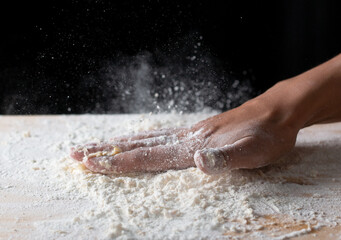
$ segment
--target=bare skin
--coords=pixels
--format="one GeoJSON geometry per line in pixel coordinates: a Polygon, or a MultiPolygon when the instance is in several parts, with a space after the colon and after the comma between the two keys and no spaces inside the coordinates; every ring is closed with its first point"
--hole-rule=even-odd
{"type": "Polygon", "coordinates": [[[124,136],[115,138],[108,142],[79,146],[71,150],[71,157],[79,161],[83,161],[84,165],[92,171],[107,174],[114,173],[149,172],[164,171],[170,169],[182,169],[196,166],[207,174],[214,174],[223,172],[227,170],[243,168],[251,169],[269,165],[288,152],[294,147],[299,129],[315,124],[341,121],[341,54],[327,62],[296,77],[280,82],[261,95],[234,109],[212,117],[198,123],[189,128],[160,130],[142,133],[134,136],[124,136]],[[104,150],[110,151],[113,146],[119,146],[123,152],[113,156],[101,156],[88,158],[89,154],[104,150]],[[108,164],[100,164],[104,159],[108,164]]]}

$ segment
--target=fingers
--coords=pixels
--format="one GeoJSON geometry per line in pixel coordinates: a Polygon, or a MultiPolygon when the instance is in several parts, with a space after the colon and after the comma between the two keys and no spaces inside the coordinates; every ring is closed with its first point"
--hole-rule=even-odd
{"type": "Polygon", "coordinates": [[[118,141],[116,142],[125,141],[132,141],[139,140],[156,137],[169,135],[178,133],[180,131],[184,130],[184,128],[170,128],[168,129],[164,129],[152,131],[148,131],[142,132],[136,135],[128,135],[115,137],[110,140],[114,141],[118,141]]]}
{"type": "Polygon", "coordinates": [[[145,147],[155,147],[153,146],[172,144],[178,141],[178,137],[175,135],[172,135],[168,136],[162,136],[150,138],[139,140],[123,142],[115,142],[99,143],[95,143],[87,144],[83,146],[78,146],[74,148],[71,149],[71,153],[70,156],[74,159],[80,161],[82,161],[83,157],[88,154],[93,153],[100,151],[108,151],[112,150],[115,146],[118,146],[123,152],[132,150],[136,148],[145,147]]]}
{"type": "Polygon", "coordinates": [[[179,139],[176,135],[172,135],[164,136],[165,135],[161,136],[149,138],[139,140],[135,140],[124,142],[117,142],[116,144],[120,147],[122,148],[123,152],[132,150],[137,148],[146,147],[152,147],[160,145],[167,145],[172,144],[180,140],[179,139]]]}
{"type": "Polygon", "coordinates": [[[144,147],[121,153],[114,156],[104,157],[84,158],[83,162],[86,167],[92,171],[106,174],[115,173],[147,172],[152,172],[163,171],[171,169],[184,169],[195,165],[193,159],[194,151],[189,148],[186,144],[176,144],[174,145],[163,145],[152,147],[144,147]]]}
{"type": "Polygon", "coordinates": [[[106,151],[112,149],[113,146],[119,146],[123,151],[127,151],[139,147],[150,147],[163,144],[167,144],[175,142],[177,139],[176,135],[180,132],[184,130],[184,128],[172,128],[168,129],[164,129],[153,131],[147,131],[136,135],[130,136],[121,136],[111,139],[111,141],[107,143],[92,143],[78,146],[71,148],[70,156],[74,159],[81,162],[86,153],[92,153],[100,151],[106,151]]]}
{"type": "Polygon", "coordinates": [[[78,161],[82,161],[82,160],[85,155],[85,153],[91,153],[99,151],[108,150],[112,147],[112,145],[101,143],[88,143],[90,144],[81,145],[75,146],[77,147],[72,147],[71,150],[70,157],[78,161]]]}
{"type": "Polygon", "coordinates": [[[224,172],[228,170],[243,168],[249,169],[261,167],[267,165],[272,155],[269,150],[270,146],[266,146],[258,141],[254,138],[250,137],[246,137],[238,141],[233,144],[225,146],[220,148],[209,148],[196,151],[194,158],[195,163],[197,167],[205,173],[210,174],[216,174],[224,172]]]}
{"type": "Polygon", "coordinates": [[[197,167],[202,171],[207,174],[216,174],[224,172],[230,168],[229,160],[230,160],[229,156],[225,150],[226,146],[222,148],[208,148],[196,151],[194,156],[194,160],[197,167]]]}

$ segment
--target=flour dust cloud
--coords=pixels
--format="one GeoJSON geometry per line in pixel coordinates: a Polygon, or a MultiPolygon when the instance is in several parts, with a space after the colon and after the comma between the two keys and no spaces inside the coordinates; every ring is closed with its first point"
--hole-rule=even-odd
{"type": "Polygon", "coordinates": [[[151,112],[155,113],[164,112],[195,112],[207,110],[228,110],[241,104],[256,95],[251,86],[251,80],[245,76],[240,79],[230,74],[210,53],[208,49],[203,46],[203,38],[198,34],[193,34],[182,40],[171,44],[163,49],[152,52],[142,52],[134,56],[121,56],[105,61],[101,70],[97,74],[86,77],[82,83],[82,88],[88,95],[90,101],[96,101],[95,107],[86,110],[95,113],[140,113],[151,112]]]}

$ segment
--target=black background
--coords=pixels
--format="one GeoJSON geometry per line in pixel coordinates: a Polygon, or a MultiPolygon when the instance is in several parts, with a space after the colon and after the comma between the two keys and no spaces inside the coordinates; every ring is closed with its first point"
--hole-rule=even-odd
{"type": "MultiPolygon", "coordinates": [[[[128,64],[136,65],[140,55],[149,56],[147,61],[152,67],[153,71],[160,68],[169,73],[173,71],[172,77],[179,77],[178,81],[195,81],[197,85],[190,84],[185,90],[197,87],[207,78],[219,87],[219,93],[207,105],[223,110],[237,105],[249,98],[260,93],[278,81],[298,74],[338,54],[341,49],[341,10],[336,1],[301,0],[273,1],[134,1],[130,0],[120,1],[68,0],[70,1],[20,2],[12,1],[10,6],[1,6],[0,71],[0,114],[96,113],[135,112],[140,109],[127,110],[122,101],[136,101],[137,97],[131,98],[114,93],[133,83],[117,77],[107,77],[129,69],[128,64]],[[247,90],[237,94],[244,94],[244,98],[237,98],[232,105],[215,105],[215,101],[227,102],[233,93],[231,85],[237,78],[241,83],[240,88],[247,85],[247,90]],[[192,44],[202,43],[199,53],[195,52],[197,58],[211,59],[203,65],[191,65],[190,61],[180,59],[192,54],[192,44]],[[167,64],[176,67],[166,71],[167,64]],[[202,70],[190,70],[197,67],[202,70]],[[186,80],[186,73],[191,76],[186,80]],[[119,82],[121,87],[115,87],[119,82]]],[[[171,81],[160,77],[153,80],[148,93],[153,94],[166,86],[162,81],[171,81]]],[[[141,94],[141,105],[149,105],[148,111],[156,107],[155,102],[144,101],[141,94]]],[[[176,97],[170,93],[169,98],[176,97]]]]}

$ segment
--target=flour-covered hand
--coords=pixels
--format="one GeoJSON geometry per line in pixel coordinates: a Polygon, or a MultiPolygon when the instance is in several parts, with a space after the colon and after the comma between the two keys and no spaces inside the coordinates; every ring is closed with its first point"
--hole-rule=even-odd
{"type": "Polygon", "coordinates": [[[86,167],[92,171],[106,174],[115,173],[144,172],[154,172],[172,169],[181,169],[196,166],[206,173],[211,174],[219,173],[228,170],[240,168],[255,168],[268,165],[290,150],[294,145],[298,130],[289,128],[273,114],[255,102],[249,102],[236,109],[217,115],[200,122],[189,128],[159,130],[141,133],[137,135],[117,137],[107,142],[87,144],[72,149],[71,156],[75,159],[83,162],[86,167]],[[121,149],[116,154],[112,154],[115,147],[121,149]]]}

